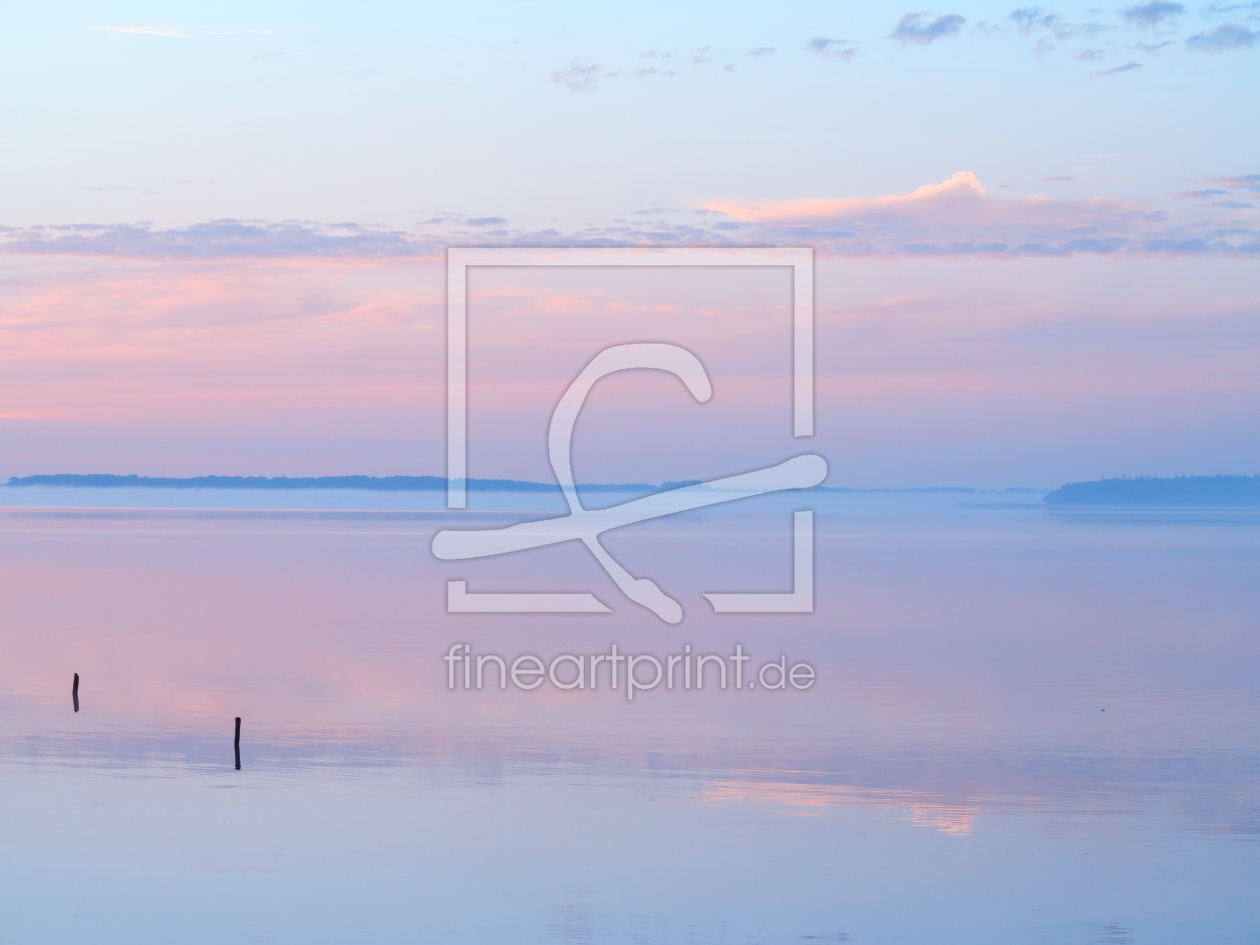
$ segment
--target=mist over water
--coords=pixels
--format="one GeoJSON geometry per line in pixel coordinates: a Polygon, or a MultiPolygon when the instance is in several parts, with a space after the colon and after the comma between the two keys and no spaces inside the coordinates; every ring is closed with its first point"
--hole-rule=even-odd
{"type": "MultiPolygon", "coordinates": [[[[398,505],[399,496],[339,494],[340,507],[277,508],[277,494],[204,498],[199,509],[163,508],[165,494],[128,495],[131,511],[90,507],[95,498],[73,491],[77,509],[11,505],[0,513],[0,563],[6,586],[0,656],[2,882],[13,941],[526,942],[1254,942],[1260,771],[1259,523],[1249,513],[1047,513],[1036,497],[809,495],[816,512],[816,613],[799,615],[713,615],[700,592],[791,589],[791,514],[801,495],[765,497],[637,525],[605,536],[610,553],[684,602],[685,622],[671,627],[625,599],[577,542],[472,562],[437,562],[428,544],[452,513],[398,505]],[[658,688],[627,699],[620,689],[449,689],[444,654],[459,641],[477,654],[644,653],[750,653],[752,667],[784,656],[813,665],[818,682],[806,691],[658,688]],[[445,614],[445,582],[460,577],[474,590],[591,591],[615,613],[523,616],[445,614]],[[242,717],[241,770],[233,768],[233,717],[242,717]],[[70,685],[77,671],[81,712],[72,711],[70,685]]],[[[470,528],[561,512],[557,497],[476,494],[470,528]]]]}

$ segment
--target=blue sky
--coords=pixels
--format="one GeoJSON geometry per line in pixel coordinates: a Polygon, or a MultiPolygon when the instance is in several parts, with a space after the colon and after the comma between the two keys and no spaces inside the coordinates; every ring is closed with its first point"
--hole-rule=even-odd
{"type": "Polygon", "coordinates": [[[1200,180],[1253,173],[1258,49],[1252,45],[1208,53],[1185,43],[1230,22],[1249,32],[1260,30],[1260,6],[1196,6],[1152,20],[1110,9],[979,4],[931,11],[916,23],[921,30],[944,16],[965,20],[927,44],[890,39],[908,9],[890,4],[458,4],[69,4],[9,6],[3,70],[11,90],[4,122],[17,148],[6,148],[5,225],[152,221],[163,226],[219,218],[347,222],[413,229],[446,212],[463,219],[504,218],[515,228],[575,230],[663,206],[674,226],[712,199],[768,202],[827,196],[867,197],[906,192],[969,170],[987,187],[1073,198],[1104,195],[1162,206],[1200,180]]]}
{"type": "MultiPolygon", "coordinates": [[[[1260,470],[1260,239],[1257,135],[1260,4],[1148,2],[1107,8],[970,4],[924,10],[888,4],[295,4],[80,3],[9,5],[0,15],[6,147],[0,155],[0,476],[60,472],[280,475],[438,473],[442,469],[443,255],[445,245],[708,244],[811,246],[817,252],[819,441],[838,485],[1052,485],[1105,475],[1260,470]]],[[[736,287],[700,299],[700,289],[577,282],[543,285],[532,302],[519,284],[495,288],[479,318],[509,344],[482,353],[503,381],[489,425],[499,438],[474,448],[476,477],[545,478],[540,442],[512,411],[548,411],[558,393],[513,375],[524,347],[563,373],[577,368],[548,354],[570,316],[613,327],[608,343],[696,332],[740,363],[778,345],[774,303],[755,309],[736,287]],[[666,324],[624,314],[694,304],[722,310],[727,321],[666,324]]],[[[760,462],[748,418],[775,369],[765,365],[693,427],[627,466],[612,442],[589,450],[591,479],[653,481],[719,475],[760,462]]],[[[612,413],[613,429],[641,422],[633,413],[612,413]]]]}

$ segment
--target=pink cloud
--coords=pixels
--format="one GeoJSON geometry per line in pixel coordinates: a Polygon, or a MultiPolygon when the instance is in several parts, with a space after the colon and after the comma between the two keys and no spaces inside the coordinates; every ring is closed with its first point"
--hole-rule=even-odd
{"type": "Polygon", "coordinates": [[[989,193],[973,172],[961,171],[941,183],[924,185],[911,192],[870,198],[818,198],[750,206],[726,199],[707,202],[704,207],[738,221],[743,239],[813,245],[825,253],[848,257],[933,255],[972,256],[1159,254],[1165,255],[1254,254],[1260,251],[1260,235],[1253,228],[1212,218],[1174,223],[1166,211],[1129,201],[1097,196],[1075,201],[1043,195],[1001,196],[989,193]]]}
{"type": "MultiPolygon", "coordinates": [[[[532,230],[503,226],[490,231],[466,228],[493,218],[433,217],[412,232],[354,224],[220,220],[161,230],[147,224],[0,227],[1,255],[189,260],[266,259],[319,260],[440,259],[447,245],[566,246],[810,245],[823,254],[845,257],[980,256],[996,257],[1097,255],[1254,256],[1260,253],[1260,226],[1239,212],[1253,208],[1236,200],[1207,203],[1173,214],[1151,203],[1100,196],[1071,200],[1042,195],[1006,196],[988,192],[973,172],[962,171],[941,182],[922,185],[913,191],[869,198],[824,197],[755,205],[736,200],[709,200],[697,211],[702,223],[628,222],[624,216],[570,231],[558,229],[532,230]]],[[[1256,175],[1214,179],[1220,187],[1254,190],[1256,175]]]]}
{"type": "Polygon", "coordinates": [[[961,171],[939,184],[926,184],[909,193],[870,198],[812,199],[745,208],[725,201],[711,201],[704,206],[744,221],[767,224],[834,224],[875,225],[892,223],[963,227],[1014,225],[1028,226],[1081,226],[1102,222],[1131,221],[1162,222],[1168,215],[1115,199],[1098,197],[1074,201],[1045,196],[1009,197],[990,195],[972,172],[961,171]]]}
{"type": "Polygon", "coordinates": [[[0,410],[7,418],[126,419],[153,421],[165,416],[222,420],[307,413],[315,404],[330,409],[428,401],[441,402],[437,379],[431,395],[424,393],[406,352],[440,335],[440,292],[414,267],[375,261],[248,260],[195,262],[114,260],[103,266],[93,261],[42,258],[0,268],[0,371],[0,410]]]}
{"type": "Polygon", "coordinates": [[[974,173],[962,171],[938,185],[923,185],[910,194],[885,196],[872,199],[855,198],[843,199],[816,199],[774,204],[761,207],[743,207],[724,201],[712,201],[704,205],[706,209],[714,210],[742,220],[761,223],[781,223],[846,220],[873,214],[905,213],[926,208],[956,207],[985,197],[986,193],[974,173]]]}

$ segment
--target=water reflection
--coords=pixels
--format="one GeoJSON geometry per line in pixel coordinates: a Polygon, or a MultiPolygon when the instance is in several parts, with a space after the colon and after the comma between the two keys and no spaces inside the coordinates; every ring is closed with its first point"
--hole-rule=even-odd
{"type": "MultiPolygon", "coordinates": [[[[0,619],[0,769],[8,800],[0,821],[11,856],[0,881],[41,911],[20,918],[27,940],[160,941],[162,929],[136,936],[125,915],[155,883],[167,891],[148,919],[186,932],[181,941],[235,940],[215,919],[188,931],[185,916],[209,909],[211,887],[234,890],[253,938],[281,941],[865,941],[976,942],[1254,940],[1254,844],[1260,835],[1259,526],[1205,517],[1066,516],[1025,508],[964,508],[947,500],[835,498],[818,509],[818,611],[812,615],[714,617],[699,594],[706,587],[780,587],[790,583],[789,497],[729,515],[687,515],[608,535],[608,544],[635,574],[650,570],[686,608],[685,624],[671,628],[625,604],[615,614],[506,617],[444,613],[445,580],[459,576],[504,589],[608,590],[607,578],[580,548],[542,548],[514,561],[436,562],[427,547],[450,514],[435,510],[11,510],[0,515],[0,569],[7,587],[0,619]],[[505,655],[603,651],[614,640],[627,652],[728,651],[736,640],[757,657],[809,659],[820,679],[809,693],[653,690],[630,703],[613,691],[448,691],[441,655],[459,639],[505,655]],[[228,767],[226,719],[249,719],[247,764],[228,767]],[[62,686],[73,664],[91,683],[91,699],[67,717],[62,686]],[[68,869],[78,880],[70,898],[52,896],[50,877],[68,869]],[[94,916],[93,937],[73,931],[74,914],[94,916]],[[231,855],[217,832],[231,828],[231,855]]],[[[530,512],[481,510],[481,522],[506,523],[530,512]]]]}
{"type": "Polygon", "coordinates": [[[739,802],[769,805],[796,814],[819,814],[834,806],[882,809],[899,812],[914,825],[933,828],[947,834],[959,836],[970,836],[978,810],[973,806],[942,803],[944,799],[927,793],[902,790],[865,788],[852,785],[793,784],[778,782],[720,782],[708,785],[700,796],[705,803],[726,803],[739,802]]]}

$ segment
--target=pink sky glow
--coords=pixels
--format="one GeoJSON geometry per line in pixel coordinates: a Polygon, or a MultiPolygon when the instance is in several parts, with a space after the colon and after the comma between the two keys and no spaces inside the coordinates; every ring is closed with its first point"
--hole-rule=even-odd
{"type": "MultiPolygon", "coordinates": [[[[1043,485],[1105,473],[1247,472],[1260,465],[1254,405],[1260,340],[1249,320],[1256,285],[1252,268],[1222,259],[1076,258],[1012,260],[820,260],[817,277],[818,447],[833,465],[830,483],[867,486],[928,484],[1043,485]]],[[[2,474],[102,472],[178,475],[441,474],[444,436],[443,270],[439,259],[381,257],[171,260],[59,255],[7,255],[0,270],[0,425],[8,445],[2,474]]],[[[472,476],[550,479],[542,444],[546,420],[564,385],[598,349],[624,341],[669,340],[695,350],[714,376],[715,398],[701,407],[670,377],[648,373],[605,381],[596,390],[579,427],[576,467],[585,481],[655,481],[723,475],[802,448],[785,432],[788,284],[785,271],[719,273],[609,270],[543,273],[505,269],[473,280],[470,331],[472,476]]]]}

